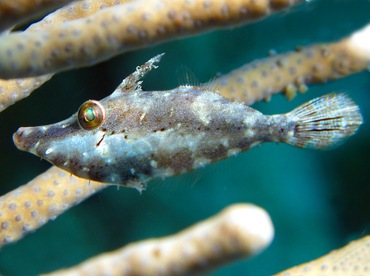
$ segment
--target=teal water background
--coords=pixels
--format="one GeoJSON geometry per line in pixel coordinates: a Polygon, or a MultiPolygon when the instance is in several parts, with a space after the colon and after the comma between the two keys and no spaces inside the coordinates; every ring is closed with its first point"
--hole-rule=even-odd
{"type": "MultiPolygon", "coordinates": [[[[276,234],[272,245],[260,255],[250,260],[241,261],[220,269],[209,275],[270,275],[291,266],[314,259],[359,237],[370,234],[370,127],[366,122],[370,121],[370,72],[365,72],[322,85],[311,86],[306,94],[297,96],[293,101],[287,101],[282,95],[274,96],[269,103],[259,103],[253,106],[267,115],[286,112],[315,97],[331,92],[346,92],[358,103],[363,113],[365,123],[356,135],[339,148],[329,151],[303,150],[280,144],[265,144],[240,155],[182,176],[148,182],[148,189],[142,195],[132,189],[111,187],[92,197],[17,243],[8,246],[0,251],[0,273],[4,275],[32,275],[76,264],[99,253],[116,249],[130,242],[172,234],[214,214],[232,203],[249,202],[259,205],[268,211],[274,223],[276,234]]],[[[87,99],[100,99],[110,94],[121,81],[139,65],[158,53],[167,52],[159,67],[146,78],[143,85],[145,90],[165,90],[179,85],[177,69],[184,65],[190,68],[202,83],[221,73],[225,73],[255,59],[266,57],[269,50],[273,49],[280,53],[291,50],[296,46],[337,40],[370,22],[370,0],[314,0],[291,10],[245,26],[175,41],[122,55],[94,67],[75,70],[59,74],[30,96],[0,114],[0,190],[3,194],[27,182],[50,167],[48,163],[30,154],[18,151],[11,141],[11,136],[19,126],[42,125],[59,121],[68,117],[87,99]]]]}

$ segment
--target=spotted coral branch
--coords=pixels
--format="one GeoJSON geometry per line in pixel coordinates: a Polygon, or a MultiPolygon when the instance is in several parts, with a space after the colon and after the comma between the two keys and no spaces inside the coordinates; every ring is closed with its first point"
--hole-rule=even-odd
{"type": "Polygon", "coordinates": [[[370,236],[366,236],[362,238],[352,242],[342,248],[333,251],[324,256],[310,262],[299,265],[284,271],[275,276],[292,276],[297,275],[306,276],[331,275],[335,276],[358,275],[370,275],[370,236]]]}
{"type": "Polygon", "coordinates": [[[21,239],[24,235],[37,229],[51,220],[96,192],[108,186],[100,183],[79,178],[68,173],[56,167],[52,168],[35,178],[27,184],[16,189],[3,196],[0,197],[0,247],[4,245],[21,239]]]}
{"type": "Polygon", "coordinates": [[[247,104],[252,104],[263,99],[268,99],[274,94],[282,92],[290,99],[294,97],[297,90],[304,93],[307,89],[306,84],[311,84],[320,83],[340,78],[367,69],[370,65],[370,24],[364,28],[354,33],[347,38],[335,43],[327,44],[321,44],[298,49],[296,51],[278,55],[263,59],[254,61],[216,79],[212,81],[224,97],[234,100],[247,102],[247,104]]]}
{"type": "Polygon", "coordinates": [[[11,105],[24,98],[30,95],[33,91],[39,87],[51,78],[53,74],[48,74],[41,76],[37,77],[23,78],[7,80],[0,79],[0,112],[4,110],[11,105]]]}
{"type": "MultiPolygon", "coordinates": [[[[51,24],[58,24],[64,22],[81,18],[93,14],[99,10],[114,5],[130,1],[132,0],[85,0],[72,3],[59,9],[56,11],[50,14],[40,21],[31,25],[26,31],[39,31],[51,24]]],[[[51,78],[53,74],[47,74],[42,76],[37,77],[21,78],[8,80],[0,79],[0,112],[7,108],[7,107],[24,98],[51,78]]]]}
{"type": "Polygon", "coordinates": [[[254,205],[248,204],[235,204],[225,209],[218,214],[172,236],[137,242],[112,252],[103,254],[86,261],[75,267],[55,272],[49,275],[192,275],[212,270],[227,263],[243,258],[247,258],[258,254],[270,244],[273,238],[274,232],[273,226],[270,218],[266,211],[254,205]]]}
{"type": "MultiPolygon", "coordinates": [[[[134,0],[83,0],[66,6],[52,13],[39,22],[32,25],[23,33],[16,33],[20,37],[25,33],[32,37],[31,31],[40,31],[49,26],[53,32],[54,27],[71,20],[74,20],[88,16],[96,17],[95,15],[98,11],[103,10],[110,6],[125,3],[129,4],[134,0]]],[[[0,79],[0,112],[16,102],[26,97],[37,88],[52,77],[52,74],[46,74],[46,75],[34,78],[19,78],[11,80],[0,79]]],[[[227,4],[221,5],[225,1],[213,0],[207,0],[203,2],[203,6],[214,7],[208,11],[209,21],[213,11],[218,7],[223,7],[224,11],[227,11],[227,4]]],[[[161,33],[161,30],[166,32],[165,25],[155,25],[155,22],[161,24],[161,19],[160,15],[154,14],[153,16],[155,20],[145,27],[154,32],[159,31],[158,37],[161,33]]],[[[137,20],[126,24],[129,24],[127,31],[132,30],[132,26],[139,26],[142,20],[139,15],[129,8],[130,20],[137,20]]],[[[300,1],[274,0],[270,3],[272,7],[281,8],[294,4],[300,1]]],[[[173,22],[180,31],[181,25],[186,23],[186,22],[174,17],[173,22]]],[[[258,1],[254,4],[261,7],[266,6],[266,1],[258,1]]],[[[219,23],[227,24],[227,18],[218,18],[219,23]]],[[[175,29],[175,33],[167,34],[175,38],[181,34],[177,34],[175,29]]],[[[168,12],[176,14],[177,10],[172,10],[170,5],[168,12]]],[[[197,9],[191,10],[201,18],[197,9]]],[[[4,42],[7,36],[3,36],[2,41],[4,42]]],[[[244,1],[243,2],[247,3],[256,1],[244,1]]],[[[27,41],[27,50],[30,45],[27,41]]],[[[118,31],[124,36],[124,33],[119,30],[118,31]]],[[[69,26],[73,27],[73,21],[69,26]]],[[[144,39],[143,44],[148,43],[144,39]]],[[[89,33],[94,34],[94,30],[89,33]]],[[[196,1],[197,4],[202,1],[196,1]]],[[[135,27],[134,30],[140,30],[135,27]]],[[[171,26],[170,22],[167,27],[171,26]]],[[[200,23],[199,18],[197,23],[200,23]]],[[[239,7],[237,5],[234,9],[239,7]]],[[[150,14],[154,11],[150,11],[150,14]]],[[[268,11],[265,11],[266,15],[268,11]]],[[[29,66],[25,64],[23,66],[29,66]]]]}
{"type": "Polygon", "coordinates": [[[75,0],[12,0],[10,1],[0,1],[0,31],[7,29],[21,22],[45,12],[53,10],[63,6],[67,3],[74,1],[75,0]]]}
{"type": "Polygon", "coordinates": [[[14,78],[35,76],[93,64],[123,52],[151,45],[171,39],[197,34],[216,29],[234,26],[265,17],[280,9],[302,2],[302,0],[235,0],[231,1],[221,0],[182,0],[178,1],[166,0],[137,0],[101,10],[88,17],[61,24],[52,25],[39,32],[15,32],[3,36],[0,42],[0,77],[5,78],[14,78]]]}
{"type": "Polygon", "coordinates": [[[94,14],[100,10],[113,6],[129,2],[135,0],[83,0],[67,5],[48,15],[37,23],[31,25],[28,29],[33,31],[43,29],[48,25],[53,25],[62,23],[86,17],[94,14]]]}
{"type": "MultiPolygon", "coordinates": [[[[8,80],[0,79],[0,112],[4,110],[11,105],[24,98],[51,78],[53,74],[47,74],[37,77],[21,78],[8,80]]],[[[42,30],[48,24],[55,24],[83,17],[86,13],[88,14],[93,12],[107,4],[104,2],[113,2],[106,0],[93,1],[91,0],[85,0],[72,3],[50,14],[39,22],[32,24],[26,31],[31,31],[42,30]]],[[[7,1],[0,2],[0,16],[3,21],[0,22],[0,30],[4,23],[10,25],[17,23],[18,17],[14,18],[14,12],[21,17],[26,15],[23,13],[33,14],[34,10],[45,9],[45,5],[50,8],[54,7],[55,8],[58,2],[58,6],[72,1],[27,1],[20,0],[17,2],[12,1],[6,2],[7,1]],[[12,20],[12,23],[8,23],[8,20],[12,20]],[[8,12],[11,7],[12,12],[8,12]],[[21,10],[18,9],[22,6],[21,10]],[[26,4],[22,2],[28,2],[26,4]]],[[[4,39],[1,35],[0,39],[4,39]]],[[[125,0],[121,0],[122,3],[125,0]]]]}

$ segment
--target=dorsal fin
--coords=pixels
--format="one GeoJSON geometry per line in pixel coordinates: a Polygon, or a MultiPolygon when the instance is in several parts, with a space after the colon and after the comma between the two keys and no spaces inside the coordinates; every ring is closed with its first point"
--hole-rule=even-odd
{"type": "Polygon", "coordinates": [[[179,86],[200,86],[198,79],[193,71],[188,67],[184,65],[181,65],[176,71],[177,79],[179,86]]]}
{"type": "Polygon", "coordinates": [[[217,81],[217,76],[212,77],[208,82],[202,84],[203,87],[208,91],[209,91],[216,92],[214,93],[220,94],[219,91],[219,83],[217,81]]]}
{"type": "Polygon", "coordinates": [[[142,81],[141,79],[149,72],[153,69],[154,69],[158,68],[157,64],[159,63],[164,53],[162,53],[152,58],[142,65],[137,67],[135,71],[124,79],[122,82],[113,93],[112,95],[117,93],[134,91],[138,91],[142,90],[141,85],[142,81]]]}

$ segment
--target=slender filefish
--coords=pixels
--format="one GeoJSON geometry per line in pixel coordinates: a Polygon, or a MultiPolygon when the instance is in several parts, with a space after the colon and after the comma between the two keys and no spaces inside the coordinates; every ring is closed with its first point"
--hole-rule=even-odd
{"type": "Polygon", "coordinates": [[[314,99],[285,114],[268,116],[242,103],[230,101],[205,85],[196,86],[184,85],[168,91],[143,91],[141,85],[143,76],[157,66],[162,54],[151,59],[126,78],[111,95],[99,101],[89,100],[82,104],[77,112],[67,119],[51,125],[32,127],[21,127],[12,137],[18,149],[30,152],[77,176],[105,183],[118,184],[142,190],[145,183],[152,177],[166,177],[181,174],[247,150],[263,142],[283,142],[297,147],[323,149],[342,142],[346,138],[354,134],[362,123],[362,117],[358,107],[346,94],[331,94],[314,99]]]}

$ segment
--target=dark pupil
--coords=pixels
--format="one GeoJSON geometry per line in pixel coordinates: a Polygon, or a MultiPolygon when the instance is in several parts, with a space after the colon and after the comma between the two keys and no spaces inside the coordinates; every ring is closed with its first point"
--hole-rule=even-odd
{"type": "Polygon", "coordinates": [[[96,116],[95,115],[93,108],[89,107],[87,108],[86,109],[84,113],[84,118],[86,122],[91,122],[91,121],[95,120],[96,116]]]}

